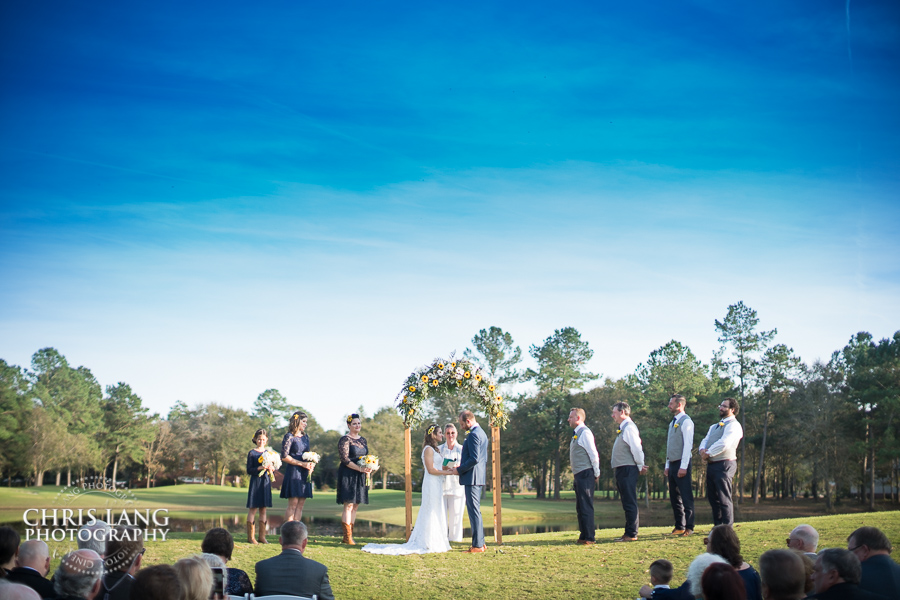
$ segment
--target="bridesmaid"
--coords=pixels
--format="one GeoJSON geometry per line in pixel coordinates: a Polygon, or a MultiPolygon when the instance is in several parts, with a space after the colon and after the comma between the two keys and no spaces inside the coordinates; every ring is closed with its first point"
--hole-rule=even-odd
{"type": "Polygon", "coordinates": [[[310,444],[308,436],[304,433],[307,427],[308,417],[303,411],[297,411],[291,416],[288,427],[288,431],[283,438],[281,456],[282,463],[286,465],[285,475],[279,497],[288,499],[288,505],[285,515],[285,521],[300,521],[304,504],[307,498],[312,498],[312,483],[309,478],[310,471],[315,465],[310,462],[302,461],[302,454],[310,451],[310,444]]]}
{"type": "Polygon", "coordinates": [[[366,474],[371,473],[373,469],[360,467],[357,463],[357,459],[369,453],[366,439],[360,435],[361,427],[360,415],[353,413],[347,419],[349,433],[339,439],[339,451],[341,464],[338,471],[337,494],[337,503],[343,504],[342,519],[343,536],[342,543],[355,545],[352,535],[353,526],[355,522],[356,514],[359,504],[368,504],[368,489],[365,484],[366,474]]]}
{"type": "Polygon", "coordinates": [[[249,477],[249,482],[247,505],[248,510],[247,521],[247,529],[248,543],[257,544],[255,532],[255,517],[258,509],[261,521],[260,542],[267,543],[265,537],[265,526],[267,522],[267,508],[272,506],[271,484],[269,474],[274,470],[270,467],[266,468],[267,472],[260,477],[259,473],[263,468],[259,460],[263,454],[268,440],[266,429],[258,429],[252,440],[256,447],[250,450],[247,457],[247,473],[249,477]]]}

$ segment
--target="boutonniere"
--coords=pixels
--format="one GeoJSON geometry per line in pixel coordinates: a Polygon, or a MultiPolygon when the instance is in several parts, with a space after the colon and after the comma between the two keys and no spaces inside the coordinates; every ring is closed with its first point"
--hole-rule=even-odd
{"type": "Polygon", "coordinates": [[[721,421],[718,423],[719,427],[724,427],[724,421],[721,421]]]}
{"type": "Polygon", "coordinates": [[[621,434],[622,429],[621,431],[621,429],[617,429],[616,432],[617,434],[621,434]]]}
{"type": "Polygon", "coordinates": [[[577,434],[575,434],[572,436],[572,440],[574,441],[577,440],[578,437],[577,434]]]}
{"type": "Polygon", "coordinates": [[[675,429],[677,429],[679,426],[678,422],[677,424],[676,422],[673,427],[675,429]]]}

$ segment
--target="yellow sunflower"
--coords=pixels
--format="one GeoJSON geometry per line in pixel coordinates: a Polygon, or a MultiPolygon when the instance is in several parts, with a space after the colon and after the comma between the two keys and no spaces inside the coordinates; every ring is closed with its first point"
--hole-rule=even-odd
{"type": "Polygon", "coordinates": [[[420,380],[427,383],[429,380],[428,376],[426,375],[422,375],[420,380]]]}
{"type": "Polygon", "coordinates": [[[466,371],[463,376],[467,379],[471,377],[471,373],[468,371],[466,371]]]}
{"type": "Polygon", "coordinates": [[[409,386],[409,388],[408,388],[410,392],[414,392],[416,391],[416,387],[414,386],[409,386]]]}

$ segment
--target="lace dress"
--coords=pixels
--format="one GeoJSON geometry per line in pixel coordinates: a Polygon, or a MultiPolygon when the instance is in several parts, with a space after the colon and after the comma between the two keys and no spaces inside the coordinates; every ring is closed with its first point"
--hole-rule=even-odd
{"type": "MultiPolygon", "coordinates": [[[[443,500],[442,481],[446,476],[431,475],[426,469],[422,485],[421,504],[411,536],[405,544],[366,544],[361,550],[376,554],[398,555],[446,552],[451,549],[448,539],[448,532],[443,500]]],[[[443,460],[438,452],[434,452],[432,460],[434,469],[441,470],[443,460]]],[[[423,449],[422,460],[425,465],[425,449],[423,449]]]]}
{"type": "Polygon", "coordinates": [[[344,435],[339,441],[339,452],[341,464],[338,470],[337,485],[337,496],[336,500],[338,504],[350,503],[359,504],[368,504],[368,489],[365,484],[366,474],[346,466],[351,463],[356,463],[357,459],[368,454],[367,440],[361,436],[357,440],[344,435]]]}

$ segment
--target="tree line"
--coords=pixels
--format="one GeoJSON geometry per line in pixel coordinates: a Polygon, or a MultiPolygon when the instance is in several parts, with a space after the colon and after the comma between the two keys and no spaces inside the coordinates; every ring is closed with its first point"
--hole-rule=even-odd
{"type": "MultiPolygon", "coordinates": [[[[900,414],[900,333],[880,341],[864,331],[856,334],[825,363],[806,364],[788,346],[776,342],[777,330],[759,331],[757,313],[739,301],[713,326],[721,346],[706,364],[675,339],[652,351],[634,372],[619,379],[607,378],[587,391],[586,385],[600,378],[585,368],[594,352],[574,327],[562,328],[528,350],[536,368],[521,369],[522,351],[509,333],[495,326],[477,332],[465,356],[480,363],[504,391],[510,406],[510,426],[501,434],[502,490],[515,494],[530,486],[540,498],[556,498],[572,485],[567,453],[571,431],[566,420],[571,407],[584,407],[596,439],[602,467],[601,490],[616,489],[608,463],[616,428],[608,412],[618,400],[630,403],[651,469],[642,483],[646,497],[666,497],[663,473],[669,396],[678,393],[687,397],[687,411],[697,424],[695,447],[718,416],[716,407],[725,396],[738,398],[745,436],[740,449],[736,492],[754,502],[769,496],[823,498],[828,507],[852,495],[874,508],[877,492],[893,503],[900,503],[900,443],[896,421],[900,414]],[[532,383],[527,393],[512,393],[524,381],[532,383]]],[[[61,485],[89,475],[148,487],[196,477],[222,486],[242,478],[252,435],[258,427],[269,430],[271,447],[278,449],[288,416],[296,409],[308,413],[311,447],[323,456],[312,477],[320,490],[335,486],[338,465],[337,442],[345,432],[321,428],[311,411],[290,402],[277,389],[264,390],[247,411],[213,402],[191,407],[179,400],[165,416],[150,413],[128,384],[121,382],[103,389],[87,367],[72,367],[59,351],[49,347],[35,352],[28,370],[0,361],[0,465],[7,486],[17,481],[42,486],[47,479],[61,485]]],[[[382,465],[378,486],[403,486],[403,422],[393,406],[385,406],[369,416],[361,408],[363,434],[382,465]]],[[[426,422],[449,423],[465,408],[480,412],[476,399],[453,394],[430,402],[426,422]]],[[[703,468],[692,472],[698,492],[705,488],[703,468]]],[[[414,459],[413,484],[420,482],[422,466],[414,459]]],[[[413,431],[414,447],[424,431],[413,431]]]]}

